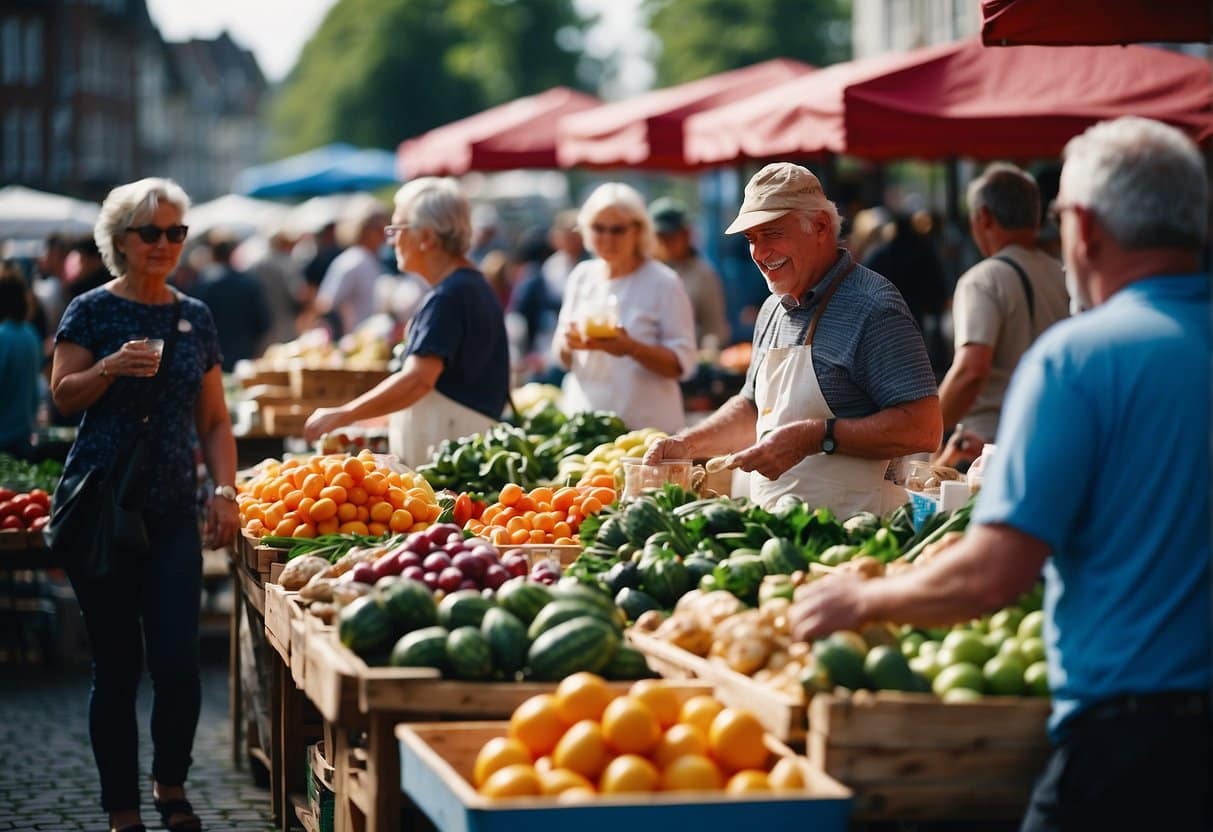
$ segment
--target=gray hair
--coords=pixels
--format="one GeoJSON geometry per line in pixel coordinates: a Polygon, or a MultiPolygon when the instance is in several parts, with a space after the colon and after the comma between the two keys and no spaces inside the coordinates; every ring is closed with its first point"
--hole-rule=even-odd
{"type": "Polygon", "coordinates": [[[407,224],[413,227],[430,229],[437,237],[442,250],[453,255],[465,255],[471,246],[472,236],[471,209],[456,180],[450,178],[424,177],[407,182],[396,193],[394,200],[396,207],[405,213],[407,224]]]}
{"type": "Polygon", "coordinates": [[[608,182],[597,187],[582,206],[578,214],[578,226],[582,230],[585,247],[592,253],[597,254],[593,246],[593,235],[586,233],[597,217],[604,211],[611,208],[618,210],[638,226],[636,254],[643,259],[650,259],[656,249],[656,237],[648,212],[645,200],[637,190],[627,184],[618,182],[608,182]]]}
{"type": "Polygon", "coordinates": [[[987,167],[981,175],[968,184],[967,199],[970,214],[976,214],[984,207],[1000,226],[1007,230],[1035,229],[1040,225],[1041,201],[1039,188],[1034,178],[1027,172],[1014,165],[1006,163],[994,163],[987,167]]]}
{"type": "Polygon", "coordinates": [[[814,216],[819,213],[825,213],[829,221],[832,237],[836,244],[841,239],[841,217],[835,203],[827,199],[822,194],[820,207],[808,209],[800,209],[795,212],[803,232],[814,232],[813,221],[814,216]]]}
{"type": "Polygon", "coordinates": [[[1208,210],[1208,188],[1204,162],[1196,145],[1177,129],[1149,119],[1130,116],[1096,124],[1066,144],[1060,188],[1068,202],[1089,208],[1114,240],[1127,249],[1166,247],[1199,248],[1205,239],[1208,210]]]}
{"type": "Polygon", "coordinates": [[[115,277],[123,277],[127,270],[127,258],[115,245],[115,240],[126,233],[127,228],[147,222],[157,210],[162,199],[179,209],[183,217],[190,207],[190,198],[175,181],[164,178],[150,177],[116,187],[110,191],[103,203],[94,228],[94,239],[107,270],[115,277]]]}

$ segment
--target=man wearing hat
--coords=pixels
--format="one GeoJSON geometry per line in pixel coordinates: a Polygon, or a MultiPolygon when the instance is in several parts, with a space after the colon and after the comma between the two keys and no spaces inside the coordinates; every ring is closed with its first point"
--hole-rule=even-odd
{"type": "Polygon", "coordinates": [[[658,241],[657,254],[660,260],[670,267],[680,276],[692,304],[697,342],[702,346],[705,336],[712,336],[718,349],[730,344],[730,330],[725,311],[725,299],[722,281],[710,263],[700,255],[691,244],[686,206],[670,197],[660,197],[652,203],[649,210],[658,241]]]}
{"type": "Polygon", "coordinates": [[[839,243],[840,220],[835,205],[826,198],[817,178],[804,166],[776,162],[761,169],[747,185],[739,215],[725,233],[745,233],[753,259],[772,293],[761,309],[756,323],[753,358],[743,390],[705,421],[653,446],[646,461],[730,454],[729,465],[751,473],[751,498],[766,507],[791,494],[844,517],[859,511],[885,512],[905,501],[905,492],[884,479],[890,459],[937,448],[943,428],[936,384],[922,337],[898,290],[882,276],[856,263],[839,243]]]}

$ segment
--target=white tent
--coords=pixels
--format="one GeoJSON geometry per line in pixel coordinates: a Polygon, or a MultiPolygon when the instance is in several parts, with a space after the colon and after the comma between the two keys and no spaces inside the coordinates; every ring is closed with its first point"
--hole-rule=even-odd
{"type": "Polygon", "coordinates": [[[191,238],[196,239],[214,229],[226,230],[239,238],[260,232],[264,233],[276,230],[280,227],[289,209],[281,204],[235,194],[229,194],[208,202],[192,206],[186,216],[185,223],[189,226],[191,238]]]}
{"type": "Polygon", "coordinates": [[[42,192],[21,186],[8,186],[0,190],[0,238],[11,239],[40,238],[52,233],[59,233],[67,235],[83,235],[91,233],[100,210],[97,204],[54,194],[42,192]]]}

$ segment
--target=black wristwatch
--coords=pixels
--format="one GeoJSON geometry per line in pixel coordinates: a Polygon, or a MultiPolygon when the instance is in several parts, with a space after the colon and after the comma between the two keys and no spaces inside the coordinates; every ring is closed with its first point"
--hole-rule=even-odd
{"type": "Polygon", "coordinates": [[[836,419],[832,417],[825,420],[825,432],[821,444],[821,451],[827,455],[831,455],[835,453],[837,449],[837,444],[834,435],[834,431],[836,419]]]}

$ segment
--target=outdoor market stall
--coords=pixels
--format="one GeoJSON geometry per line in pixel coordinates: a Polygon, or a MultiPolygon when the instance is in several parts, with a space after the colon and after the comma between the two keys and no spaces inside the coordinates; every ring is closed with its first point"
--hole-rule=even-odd
{"type": "Polygon", "coordinates": [[[1142,0],[1073,0],[1060,4],[1045,0],[982,0],[982,42],[988,46],[1039,45],[1061,46],[1169,42],[1208,42],[1213,36],[1213,8],[1203,0],[1176,0],[1163,4],[1142,0]]]}

